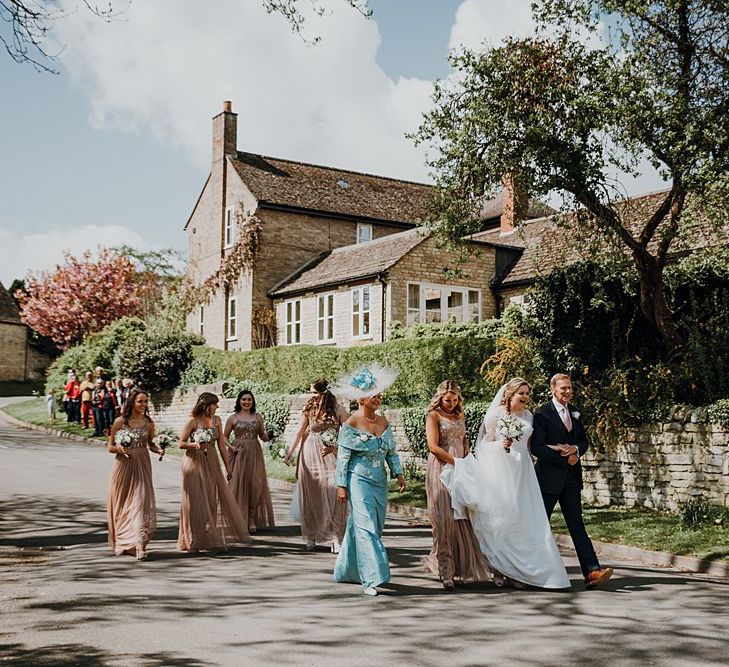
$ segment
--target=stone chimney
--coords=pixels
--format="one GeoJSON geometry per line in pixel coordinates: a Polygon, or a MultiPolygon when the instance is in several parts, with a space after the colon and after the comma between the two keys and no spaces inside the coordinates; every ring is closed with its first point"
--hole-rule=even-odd
{"type": "Polygon", "coordinates": [[[223,111],[213,118],[213,142],[212,161],[215,163],[221,160],[226,156],[235,156],[237,153],[237,114],[232,112],[232,105],[231,101],[224,101],[223,106],[223,111]]]}
{"type": "Polygon", "coordinates": [[[519,186],[513,173],[506,173],[502,179],[503,187],[501,196],[502,204],[502,212],[500,218],[500,233],[505,234],[513,232],[517,224],[526,217],[528,210],[528,197],[526,192],[523,188],[519,186]]]}

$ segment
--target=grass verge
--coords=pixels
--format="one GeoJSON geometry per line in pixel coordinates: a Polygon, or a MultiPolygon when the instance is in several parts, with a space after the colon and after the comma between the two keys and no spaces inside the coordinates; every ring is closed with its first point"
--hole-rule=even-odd
{"type": "MultiPolygon", "coordinates": [[[[78,435],[85,437],[93,438],[93,429],[85,429],[80,425],[74,422],[71,423],[67,422],[65,414],[59,411],[55,420],[51,420],[48,415],[46,403],[43,397],[37,398],[6,406],[3,409],[7,414],[20,420],[40,426],[78,435]]],[[[95,439],[95,441],[102,442],[102,439],[95,439]]]]}

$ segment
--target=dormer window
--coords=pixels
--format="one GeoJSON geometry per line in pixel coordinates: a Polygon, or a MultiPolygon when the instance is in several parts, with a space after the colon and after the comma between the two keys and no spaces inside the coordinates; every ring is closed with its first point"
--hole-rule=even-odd
{"type": "Polygon", "coordinates": [[[362,243],[370,241],[373,239],[373,231],[372,224],[364,223],[357,223],[357,232],[356,243],[362,243]]]}

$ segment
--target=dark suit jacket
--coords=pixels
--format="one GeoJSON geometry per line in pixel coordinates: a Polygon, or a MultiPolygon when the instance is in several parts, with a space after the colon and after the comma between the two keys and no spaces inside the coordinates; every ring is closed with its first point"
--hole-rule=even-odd
{"type": "Polygon", "coordinates": [[[565,443],[577,446],[580,457],[584,455],[589,446],[584,428],[580,420],[572,415],[575,411],[573,404],[568,404],[573,426],[571,433],[567,431],[551,399],[535,411],[534,416],[533,433],[530,446],[531,453],[537,458],[535,468],[542,493],[561,494],[568,479],[568,475],[573,475],[580,489],[583,487],[581,463],[571,466],[567,463],[567,458],[560,454],[547,446],[565,443]]]}

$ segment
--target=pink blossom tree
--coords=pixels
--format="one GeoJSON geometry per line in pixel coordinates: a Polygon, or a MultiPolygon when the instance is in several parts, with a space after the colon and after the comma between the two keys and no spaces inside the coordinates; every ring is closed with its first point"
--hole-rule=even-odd
{"type": "Polygon", "coordinates": [[[88,250],[79,259],[65,251],[63,265],[57,265],[55,271],[32,275],[28,278],[26,291],[17,291],[15,295],[20,305],[22,321],[39,333],[49,337],[63,350],[80,341],[88,334],[99,331],[121,317],[138,315],[141,307],[140,288],[134,265],[129,258],[112,250],[101,248],[96,259],[88,250]]]}

